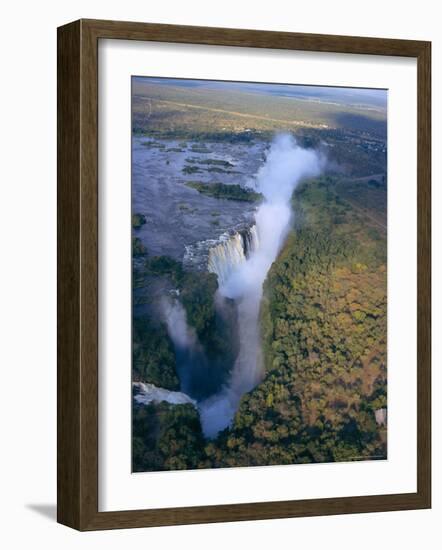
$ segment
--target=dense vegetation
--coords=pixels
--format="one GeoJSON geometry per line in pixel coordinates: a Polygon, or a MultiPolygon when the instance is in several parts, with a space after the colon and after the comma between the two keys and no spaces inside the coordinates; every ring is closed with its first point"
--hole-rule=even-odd
{"type": "Polygon", "coordinates": [[[137,257],[144,256],[147,254],[147,250],[145,246],[142,242],[140,238],[136,237],[132,237],[132,253],[133,257],[137,257]]]}
{"type": "Polygon", "coordinates": [[[250,189],[244,188],[237,184],[224,184],[219,182],[213,183],[206,183],[195,181],[190,181],[186,184],[192,188],[203,194],[217,198],[240,201],[255,202],[262,199],[262,195],[250,189]]]}
{"type": "Polygon", "coordinates": [[[375,410],[386,407],[386,240],[373,227],[369,227],[334,193],[332,181],[323,180],[310,183],[298,193],[297,200],[301,201],[306,222],[288,240],[282,253],[273,266],[265,285],[266,297],[262,309],[262,319],[266,372],[264,380],[254,391],[244,396],[233,426],[207,447],[210,464],[217,466],[280,464],[386,458],[386,430],[376,424],[375,410]]]}
{"type": "Polygon", "coordinates": [[[234,165],[228,161],[219,159],[203,159],[190,157],[186,159],[186,162],[193,164],[199,164],[204,165],[221,167],[226,169],[228,168],[232,168],[234,165]]]}
{"type": "Polygon", "coordinates": [[[137,213],[136,213],[132,215],[132,227],[135,229],[140,229],[145,223],[146,225],[146,218],[143,214],[137,213]]]}
{"type": "Polygon", "coordinates": [[[176,372],[176,366],[175,355],[172,343],[168,336],[166,327],[162,324],[154,325],[146,315],[139,317],[134,317],[133,324],[133,380],[147,382],[166,389],[173,390],[179,390],[180,384],[176,372]]]}
{"type": "MultiPolygon", "coordinates": [[[[239,172],[231,169],[235,166],[228,161],[219,159],[203,158],[190,157],[185,159],[188,164],[182,169],[183,173],[187,174],[196,173],[200,173],[203,167],[208,173],[234,174],[238,174],[239,172]]],[[[200,150],[195,148],[195,143],[191,150],[194,152],[200,150]]]]}
{"type": "MultiPolygon", "coordinates": [[[[179,293],[181,302],[185,309],[189,325],[194,328],[205,355],[209,360],[205,365],[207,371],[199,377],[199,384],[188,392],[199,398],[209,395],[224,382],[231,368],[237,352],[236,311],[231,303],[227,301],[221,313],[215,309],[214,298],[217,287],[216,275],[208,273],[191,273],[184,270],[182,264],[166,256],[157,256],[146,259],[143,267],[134,269],[134,280],[144,283],[149,277],[166,278],[179,293]]],[[[191,469],[199,467],[204,457],[204,444],[198,412],[191,404],[171,405],[166,402],[145,405],[133,404],[132,460],[134,471],[191,469]]],[[[147,382],[169,390],[180,390],[180,384],[177,374],[177,357],[164,322],[158,319],[154,321],[146,315],[133,317],[133,380],[147,382]]]]}
{"type": "MultiPolygon", "coordinates": [[[[367,200],[364,209],[342,197],[351,197],[352,185],[330,178],[321,178],[304,184],[294,196],[297,225],[270,271],[266,283],[261,318],[265,363],[265,379],[251,392],[244,395],[232,426],[212,441],[203,441],[196,411],[191,405],[176,407],[164,403],[136,409],[134,417],[134,469],[146,470],[281,464],[386,458],[386,427],[376,423],[375,411],[387,407],[386,362],[386,231],[381,217],[386,204],[386,188],[382,181],[375,184],[373,180],[358,182],[362,195],[369,196],[372,188],[378,193],[377,208],[367,200]],[[146,421],[150,427],[141,432],[141,424],[146,421]]],[[[207,338],[211,308],[210,301],[202,309],[192,313],[191,308],[196,290],[190,283],[188,300],[183,299],[193,326],[198,326],[203,342],[207,338]]],[[[169,270],[178,281],[185,276],[180,267],[163,258],[154,261],[149,269],[169,270]]]]}
{"type": "Polygon", "coordinates": [[[192,469],[197,468],[203,456],[204,443],[197,411],[191,404],[177,405],[171,405],[165,402],[159,404],[135,405],[133,411],[132,455],[133,471],[137,472],[157,470],[169,470],[192,469]]]}
{"type": "MultiPolygon", "coordinates": [[[[202,348],[205,369],[190,392],[193,397],[200,398],[211,394],[226,378],[236,356],[238,348],[236,324],[236,312],[233,302],[226,300],[223,308],[215,308],[215,295],[218,285],[216,275],[207,272],[197,273],[185,271],[181,263],[167,256],[154,256],[146,259],[143,267],[135,269],[134,282],[145,281],[148,277],[163,278],[177,291],[181,303],[185,309],[188,325],[194,329],[202,348]]],[[[133,347],[133,366],[135,379],[168,389],[179,390],[179,384],[176,372],[176,358],[171,341],[159,314],[155,322],[151,321],[145,316],[134,316],[133,347]]]]}
{"type": "Polygon", "coordinates": [[[192,165],[185,165],[182,169],[183,174],[190,175],[203,172],[202,171],[202,169],[200,167],[192,165]]]}

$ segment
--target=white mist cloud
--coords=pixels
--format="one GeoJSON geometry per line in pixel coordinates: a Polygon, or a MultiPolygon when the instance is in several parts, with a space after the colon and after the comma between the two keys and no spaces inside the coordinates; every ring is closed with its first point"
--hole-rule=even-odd
{"type": "Polygon", "coordinates": [[[321,164],[320,158],[316,151],[308,149],[304,149],[298,146],[294,137],[289,134],[278,134],[273,141],[265,163],[260,169],[257,174],[256,181],[257,188],[264,196],[267,203],[289,203],[294,190],[296,186],[302,178],[316,175],[320,172],[321,164]]]}
{"type": "Polygon", "coordinates": [[[169,335],[175,347],[180,350],[193,349],[198,346],[198,340],[194,329],[188,325],[187,320],[186,311],[178,299],[169,299],[163,298],[161,302],[161,308],[166,322],[169,335]]]}
{"type": "Polygon", "coordinates": [[[237,299],[246,294],[251,294],[259,293],[268,271],[280,250],[289,230],[292,213],[291,208],[291,198],[294,190],[301,179],[319,174],[321,167],[321,161],[319,156],[315,151],[304,149],[298,146],[294,138],[287,134],[280,134],[273,141],[265,163],[257,173],[255,185],[256,189],[264,195],[264,201],[258,208],[255,218],[259,241],[259,248],[251,254],[247,261],[240,264],[221,288],[221,293],[228,297],[237,299]]]}
{"type": "Polygon", "coordinates": [[[274,139],[265,163],[257,173],[255,187],[264,195],[264,200],[256,212],[255,219],[259,242],[259,248],[252,252],[248,259],[237,266],[219,289],[220,295],[237,300],[240,347],[239,354],[232,373],[229,385],[217,395],[200,404],[200,413],[205,436],[212,437],[231,423],[241,396],[255,387],[262,376],[261,348],[258,322],[263,283],[283,244],[289,230],[292,215],[291,198],[296,187],[303,178],[318,175],[321,170],[322,160],[317,152],[299,147],[292,136],[282,133],[274,139]]]}
{"type": "Polygon", "coordinates": [[[175,350],[176,366],[177,375],[180,381],[180,389],[186,394],[192,395],[195,384],[204,374],[206,360],[204,352],[194,328],[188,324],[186,312],[178,298],[163,298],[161,305],[162,313],[167,325],[167,329],[175,350]]]}

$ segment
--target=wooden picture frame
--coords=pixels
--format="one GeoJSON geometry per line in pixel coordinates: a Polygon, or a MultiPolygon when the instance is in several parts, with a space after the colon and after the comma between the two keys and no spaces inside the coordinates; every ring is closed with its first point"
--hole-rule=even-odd
{"type": "Polygon", "coordinates": [[[324,515],[429,508],[431,503],[430,309],[431,305],[430,256],[431,114],[431,46],[430,42],[386,39],[197,27],[95,20],[80,20],[58,28],[58,522],[79,530],[92,530],[324,515]],[[131,40],[343,53],[412,57],[417,59],[418,75],[418,250],[418,284],[417,475],[417,493],[412,493],[223,505],[107,512],[98,512],[98,160],[98,43],[100,39],[131,40]]]}

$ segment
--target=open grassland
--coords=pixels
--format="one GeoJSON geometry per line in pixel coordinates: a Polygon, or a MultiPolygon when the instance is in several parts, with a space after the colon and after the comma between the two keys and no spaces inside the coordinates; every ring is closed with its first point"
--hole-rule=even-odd
{"type": "Polygon", "coordinates": [[[312,129],[343,129],[358,131],[366,131],[383,139],[386,133],[386,116],[384,111],[328,102],[314,101],[292,97],[269,95],[226,89],[220,90],[202,86],[191,88],[160,84],[147,81],[133,80],[133,128],[135,132],[187,136],[193,133],[239,131],[250,129],[261,132],[290,131],[303,128],[312,129]]]}

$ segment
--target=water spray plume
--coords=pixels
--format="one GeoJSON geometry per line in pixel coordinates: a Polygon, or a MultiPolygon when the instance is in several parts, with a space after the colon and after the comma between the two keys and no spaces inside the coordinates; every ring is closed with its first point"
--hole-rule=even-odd
{"type": "MultiPolygon", "coordinates": [[[[260,244],[242,261],[238,262],[238,252],[232,253],[224,246],[221,252],[226,259],[235,258],[235,262],[228,271],[224,266],[219,275],[220,287],[219,292],[222,296],[236,300],[238,305],[238,315],[240,350],[228,384],[219,394],[211,397],[199,405],[203,431],[207,437],[214,437],[221,430],[230,425],[243,394],[253,389],[261,380],[263,373],[259,325],[259,313],[264,281],[283,244],[289,230],[292,215],[291,200],[294,189],[303,178],[317,175],[320,171],[321,162],[317,152],[299,147],[291,135],[281,134],[274,139],[265,163],[258,172],[255,183],[257,189],[265,198],[255,214],[255,224],[256,242],[260,244]]],[[[231,244],[236,247],[238,243],[232,239],[231,244]]]]}

